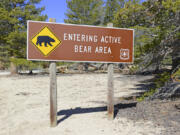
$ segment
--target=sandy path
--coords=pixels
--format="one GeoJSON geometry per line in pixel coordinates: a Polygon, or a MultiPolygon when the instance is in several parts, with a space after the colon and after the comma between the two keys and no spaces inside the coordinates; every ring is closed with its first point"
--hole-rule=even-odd
{"type": "MultiPolygon", "coordinates": [[[[156,127],[151,121],[140,121],[134,122],[129,120],[125,118],[117,118],[113,121],[108,121],[107,118],[105,109],[107,94],[107,74],[83,74],[81,75],[66,75],[58,76],[57,80],[58,82],[58,106],[59,114],[58,118],[59,122],[58,126],[54,128],[49,127],[49,76],[32,76],[4,77],[0,77],[0,135],[132,135],[158,135],[164,128],[156,127]]],[[[136,84],[139,84],[140,81],[151,78],[150,76],[143,77],[141,76],[129,76],[131,77],[115,74],[115,99],[118,99],[120,97],[125,96],[138,91],[134,89],[137,88],[136,84]]]]}

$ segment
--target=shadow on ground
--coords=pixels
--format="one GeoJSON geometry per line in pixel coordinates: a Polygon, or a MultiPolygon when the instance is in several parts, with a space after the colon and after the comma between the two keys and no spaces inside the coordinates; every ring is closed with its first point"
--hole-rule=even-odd
{"type": "Polygon", "coordinates": [[[153,79],[149,79],[142,81],[140,81],[139,84],[134,85],[137,87],[134,88],[130,88],[133,90],[138,90],[147,91],[153,88],[155,88],[155,83],[154,82],[155,78],[151,78],[153,79]]]}
{"type": "MultiPolygon", "coordinates": [[[[62,110],[57,113],[58,116],[60,116],[64,115],[64,117],[58,120],[58,124],[69,118],[71,116],[76,114],[80,114],[91,113],[102,112],[107,111],[107,106],[102,106],[104,107],[100,107],[84,108],[78,107],[74,109],[72,109],[62,110]]],[[[114,112],[114,116],[115,118],[117,114],[119,110],[120,109],[124,109],[134,107],[136,107],[136,104],[138,103],[134,102],[132,103],[122,104],[118,104],[114,106],[115,111],[114,112]]]]}

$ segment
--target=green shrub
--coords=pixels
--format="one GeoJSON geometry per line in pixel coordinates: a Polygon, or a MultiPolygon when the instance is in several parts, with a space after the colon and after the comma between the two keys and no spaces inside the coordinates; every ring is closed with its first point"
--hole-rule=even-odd
{"type": "Polygon", "coordinates": [[[12,62],[20,69],[26,69],[31,70],[40,66],[38,62],[34,62],[26,60],[27,59],[19,58],[10,58],[10,62],[12,62]]]}
{"type": "Polygon", "coordinates": [[[172,79],[180,82],[180,68],[179,68],[173,73],[172,73],[171,77],[172,79]]]}
{"type": "Polygon", "coordinates": [[[155,86],[155,88],[151,89],[143,94],[139,97],[138,96],[137,101],[141,102],[142,101],[146,98],[153,95],[153,94],[157,92],[158,88],[159,88],[165,85],[166,82],[170,80],[170,73],[166,72],[164,72],[162,73],[157,75],[155,81],[154,80],[155,86]]]}
{"type": "Polygon", "coordinates": [[[132,74],[136,73],[136,72],[139,68],[139,66],[138,65],[134,65],[130,68],[130,72],[129,70],[130,74],[132,74]]]}
{"type": "Polygon", "coordinates": [[[164,86],[164,85],[168,80],[169,82],[171,75],[170,77],[170,73],[166,72],[164,72],[162,73],[157,75],[156,80],[155,78],[155,82],[156,88],[160,88],[160,87],[164,86]]]}
{"type": "Polygon", "coordinates": [[[140,101],[144,101],[144,99],[150,96],[152,96],[156,91],[157,93],[157,89],[152,89],[148,91],[144,93],[144,94],[137,98],[137,101],[142,102],[140,101]]]}
{"type": "MultiPolygon", "coordinates": [[[[13,64],[16,65],[17,68],[23,70],[30,70],[38,68],[49,68],[49,62],[37,61],[29,61],[25,59],[21,58],[10,58],[10,62],[11,62],[15,63],[13,64]]],[[[56,65],[58,66],[69,65],[73,63],[68,62],[56,62],[56,65]]]]}
{"type": "Polygon", "coordinates": [[[70,65],[74,63],[72,62],[57,62],[57,66],[59,66],[70,65]]]}

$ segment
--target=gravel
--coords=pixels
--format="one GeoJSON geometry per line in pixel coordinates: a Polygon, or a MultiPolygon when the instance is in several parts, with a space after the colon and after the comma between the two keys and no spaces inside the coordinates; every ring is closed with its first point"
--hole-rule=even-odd
{"type": "Polygon", "coordinates": [[[180,135],[180,99],[172,101],[170,100],[161,100],[145,101],[137,103],[134,101],[129,101],[125,103],[125,102],[120,106],[124,105],[125,106],[131,104],[136,104],[136,105],[129,107],[124,107],[123,109],[121,108],[119,109],[116,117],[124,117],[134,121],[134,122],[141,121],[152,121],[158,128],[158,126],[162,126],[166,128],[165,129],[162,134],[163,135],[180,135]]]}

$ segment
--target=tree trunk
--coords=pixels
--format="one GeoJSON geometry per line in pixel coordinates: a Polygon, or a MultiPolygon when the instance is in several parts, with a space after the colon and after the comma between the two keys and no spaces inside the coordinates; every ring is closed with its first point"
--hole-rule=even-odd
{"type": "Polygon", "coordinates": [[[0,60],[0,69],[1,71],[4,67],[2,62],[0,60]]]}
{"type": "Polygon", "coordinates": [[[179,64],[180,66],[180,40],[176,40],[173,45],[172,59],[172,72],[179,64]]]}
{"type": "Polygon", "coordinates": [[[18,72],[16,65],[12,62],[10,64],[10,69],[11,75],[17,74],[18,72]]]}
{"type": "Polygon", "coordinates": [[[84,70],[87,72],[88,71],[89,63],[85,62],[87,63],[84,63],[84,70]]]}

